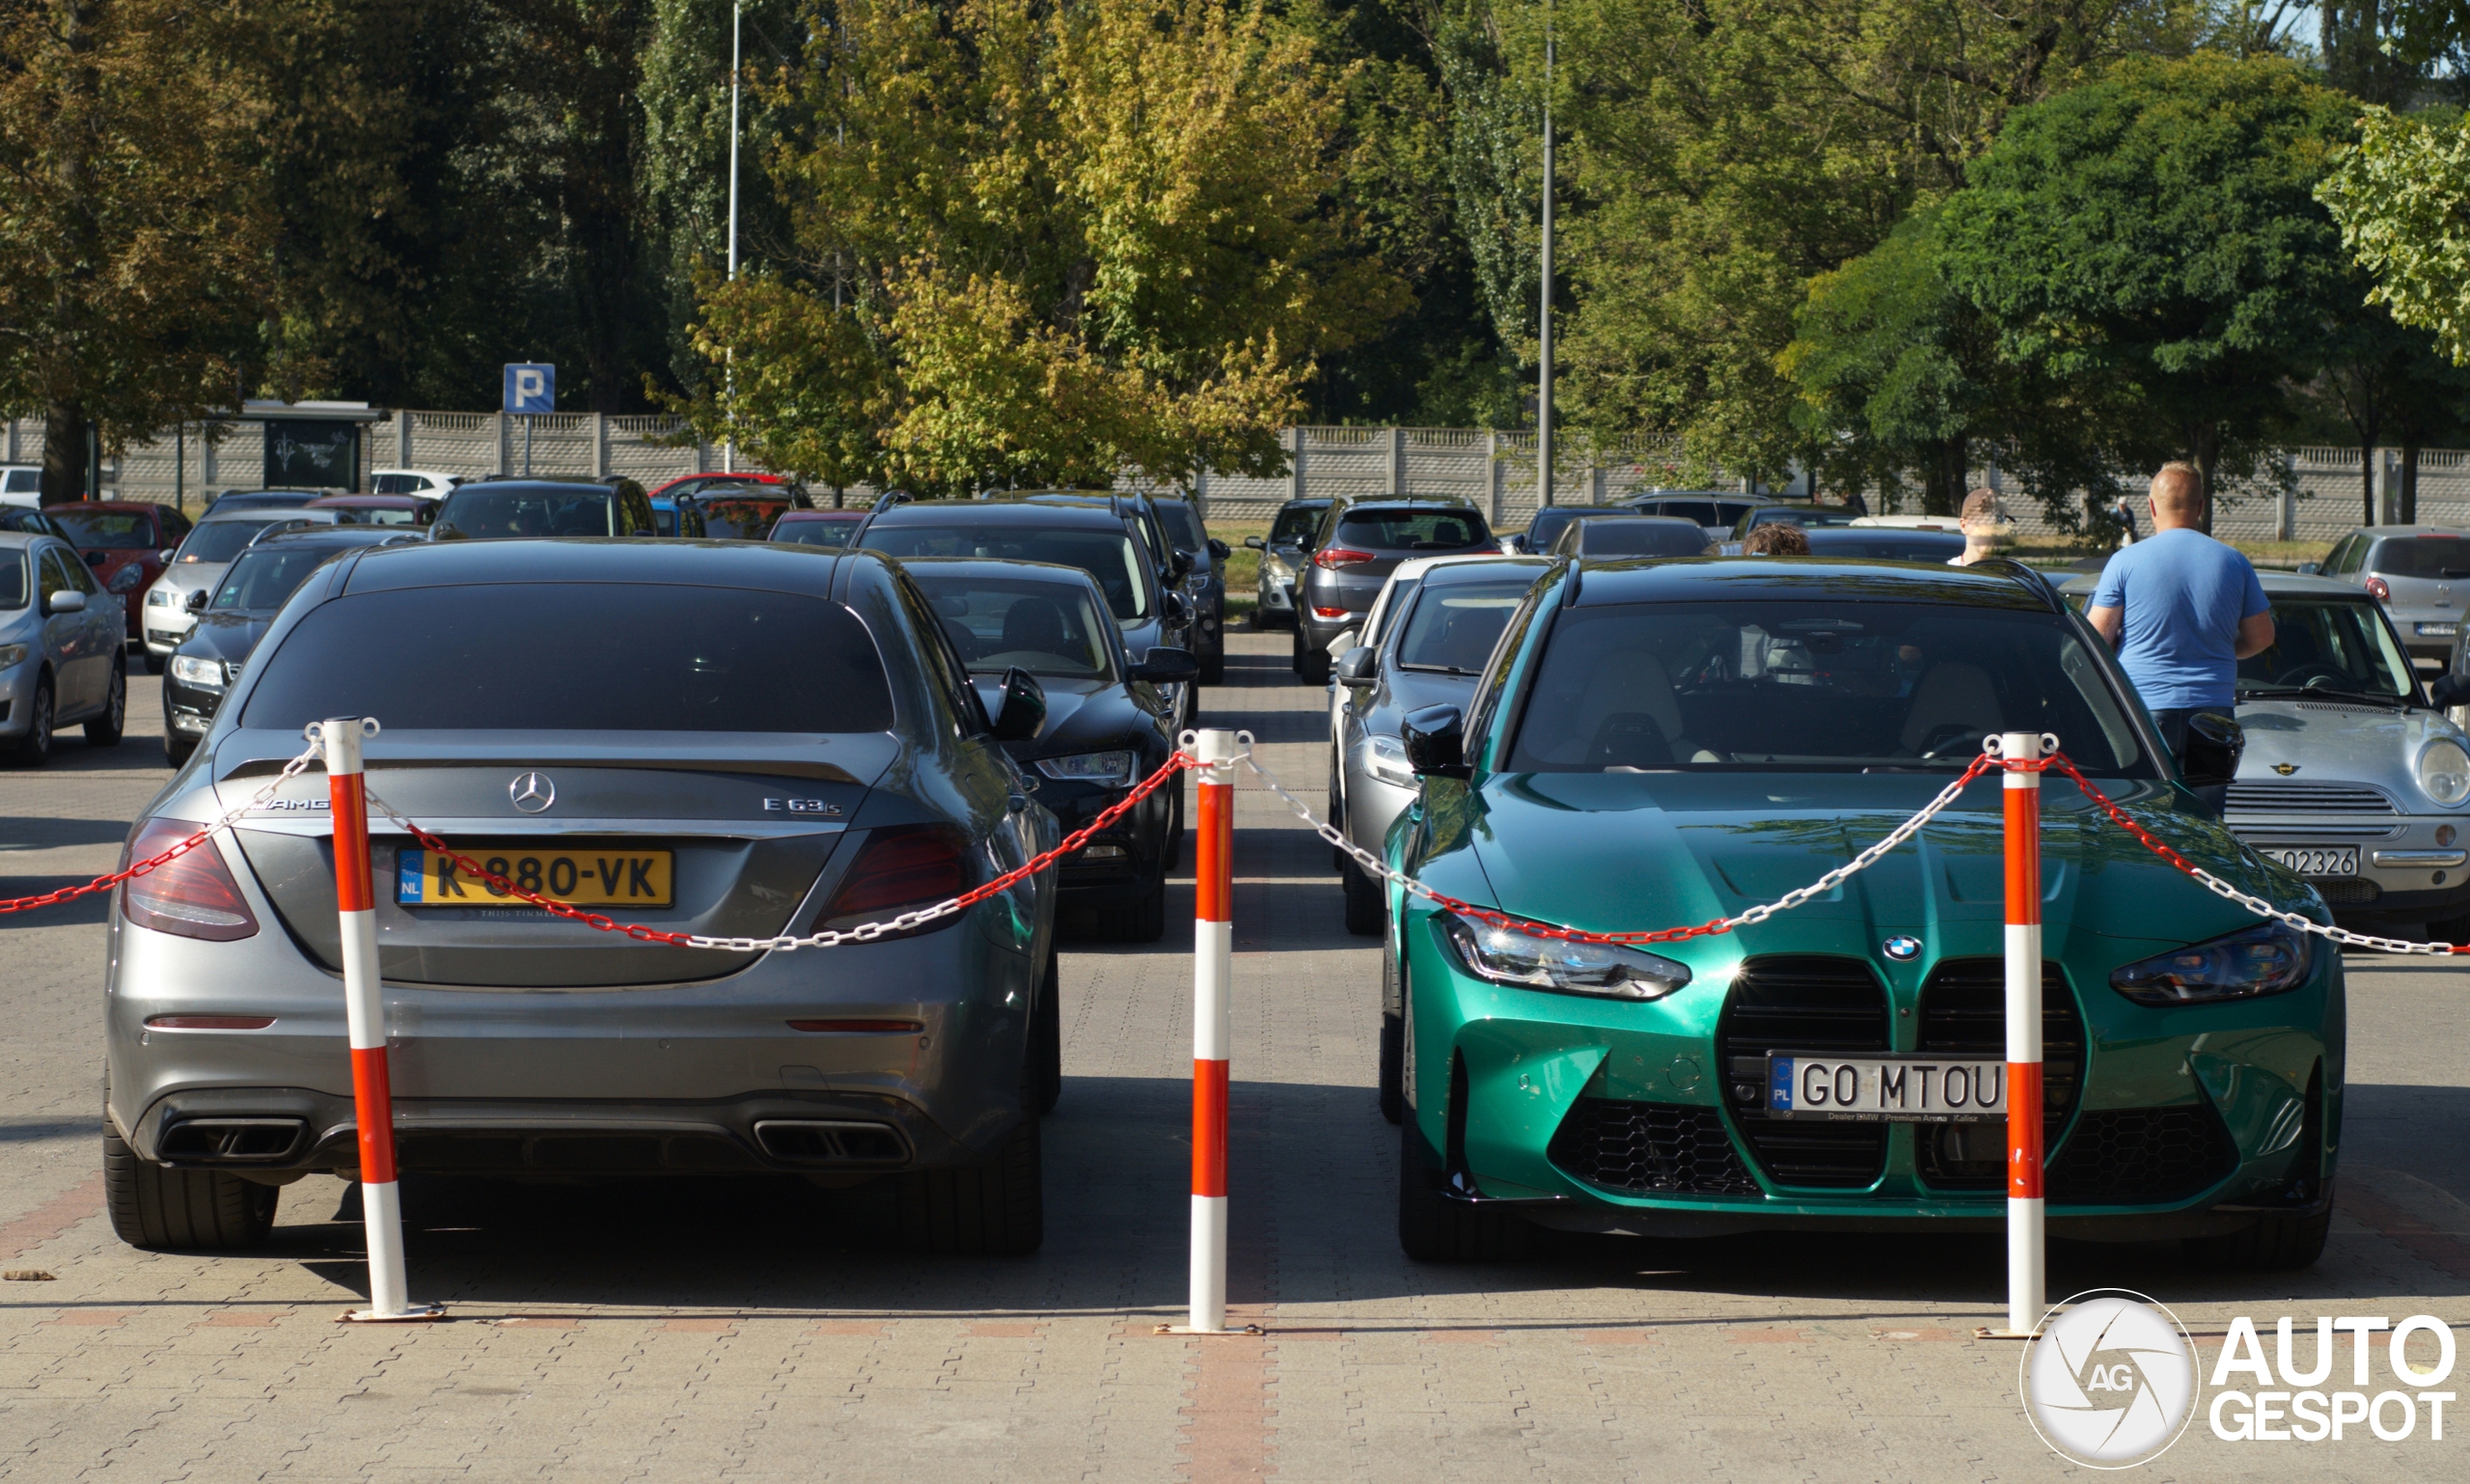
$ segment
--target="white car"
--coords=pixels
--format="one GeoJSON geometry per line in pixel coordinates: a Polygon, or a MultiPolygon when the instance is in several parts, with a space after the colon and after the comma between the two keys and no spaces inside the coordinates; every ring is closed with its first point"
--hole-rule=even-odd
{"type": "Polygon", "coordinates": [[[370,494],[406,495],[441,500],[466,478],[437,471],[407,469],[380,469],[373,471],[370,494]]]}
{"type": "Polygon", "coordinates": [[[0,465],[0,505],[40,508],[41,504],[41,468],[36,465],[0,465]]]}
{"type": "Polygon", "coordinates": [[[173,650],[188,636],[196,621],[193,598],[201,608],[234,558],[275,525],[338,524],[338,511],[279,508],[239,509],[203,516],[177,549],[165,557],[165,571],[148,591],[143,605],[143,637],[150,672],[160,674],[173,650]]]}

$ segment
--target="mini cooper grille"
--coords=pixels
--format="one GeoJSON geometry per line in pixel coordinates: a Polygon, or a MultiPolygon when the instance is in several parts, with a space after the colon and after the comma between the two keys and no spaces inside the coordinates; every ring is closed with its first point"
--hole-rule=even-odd
{"type": "Polygon", "coordinates": [[[2237,1164],[2237,1148],[2209,1104],[2190,1107],[2094,1111],[2083,1113],[2049,1164],[2045,1187],[2049,1201],[2080,1204],[2148,1204],[2190,1197],[2228,1175],[2237,1164]]]}
{"type": "Polygon", "coordinates": [[[2324,814],[2395,813],[2395,803],[2379,789],[2362,784],[2274,780],[2234,782],[2227,787],[2226,811],[2289,815],[2324,814]]]}
{"type": "Polygon", "coordinates": [[[1777,1184],[1831,1188],[1857,1188],[1871,1185],[1882,1171],[1888,1127],[1882,1123],[1830,1123],[1765,1118],[1759,1115],[1765,1058],[1770,1053],[1833,1054],[1883,1053],[1890,1049],[1889,1011],[1882,984],[1864,960],[1822,955],[1773,955],[1746,960],[1730,990],[1718,1031],[1719,1055],[1730,1076],[1735,1119],[1759,1164],[1777,1184]],[[1739,1075],[1743,1062],[1761,1068],[1749,1083],[1739,1075]]]}
{"type": "Polygon", "coordinates": [[[2329,905],[2362,905],[2377,901],[2381,894],[2380,887],[2374,881],[2361,878],[2306,878],[2329,905]]]}
{"type": "Polygon", "coordinates": [[[1548,1158],[1574,1177],[1590,1185],[1636,1193],[1758,1195],[1761,1189],[1736,1151],[1719,1113],[1714,1108],[1580,1097],[1557,1130],[1548,1149],[1548,1158]]]}
{"type": "MultiPolygon", "coordinates": [[[[2004,963],[1998,958],[1945,960],[1935,969],[1922,991],[1917,1053],[2005,1058],[2004,963]]],[[[1916,1125],[1916,1162],[1923,1180],[1943,1191],[1999,1189],[2004,1179],[2005,1123],[1916,1125]]],[[[2084,1062],[2084,1037],[2077,1004],[2057,963],[2045,960],[2043,976],[2044,1104],[2045,1129],[2059,1130],[2075,1103],[2084,1062]]]]}

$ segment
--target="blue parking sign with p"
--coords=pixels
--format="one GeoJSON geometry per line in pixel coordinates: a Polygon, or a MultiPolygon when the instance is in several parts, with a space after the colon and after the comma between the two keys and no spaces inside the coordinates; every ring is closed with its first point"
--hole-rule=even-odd
{"type": "Polygon", "coordinates": [[[503,410],[509,414],[549,413],[555,411],[555,369],[553,365],[509,363],[504,366],[504,388],[503,410]]]}

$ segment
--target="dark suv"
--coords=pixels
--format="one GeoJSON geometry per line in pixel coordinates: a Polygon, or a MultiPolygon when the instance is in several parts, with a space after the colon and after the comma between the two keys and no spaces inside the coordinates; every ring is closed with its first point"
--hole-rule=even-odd
{"type": "Polygon", "coordinates": [[[1208,535],[1196,503],[1185,497],[1151,497],[1149,503],[1166,529],[1168,541],[1192,567],[1186,589],[1195,603],[1195,651],[1200,663],[1200,682],[1213,685],[1222,683],[1224,661],[1225,563],[1230,550],[1225,542],[1208,535]]]}
{"type": "Polygon", "coordinates": [[[1359,624],[1397,563],[1405,559],[1496,550],[1495,540],[1481,513],[1469,504],[1428,499],[1379,497],[1338,502],[1323,517],[1301,573],[1293,667],[1308,685],[1326,684],[1332,660],[1326,647],[1343,629],[1359,624]]]}

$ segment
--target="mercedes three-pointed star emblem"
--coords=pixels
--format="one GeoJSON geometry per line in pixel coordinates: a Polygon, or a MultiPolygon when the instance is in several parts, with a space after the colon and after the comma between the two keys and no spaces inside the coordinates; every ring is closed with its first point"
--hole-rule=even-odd
{"type": "Polygon", "coordinates": [[[528,813],[538,813],[550,808],[555,803],[556,791],[553,782],[545,775],[536,771],[529,771],[515,777],[508,785],[508,795],[515,808],[528,813]]]}

